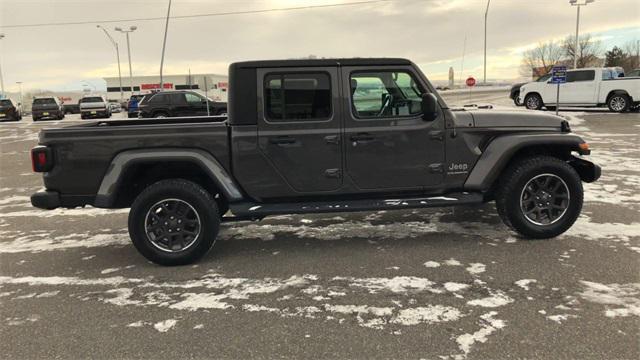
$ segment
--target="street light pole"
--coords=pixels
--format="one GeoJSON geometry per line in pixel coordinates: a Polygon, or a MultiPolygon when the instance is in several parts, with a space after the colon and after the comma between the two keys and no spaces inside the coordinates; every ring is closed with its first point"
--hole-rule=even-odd
{"type": "Polygon", "coordinates": [[[115,30],[126,34],[127,47],[128,55],[129,69],[130,87],[131,95],[133,96],[134,89],[133,86],[132,70],[131,57],[130,45],[129,34],[130,33],[136,30],[138,28],[135,26],[131,26],[128,30],[124,30],[120,27],[116,27],[115,30]]]}
{"type": "Polygon", "coordinates": [[[162,91],[163,89],[164,84],[163,79],[163,68],[165,51],[169,20],[170,14],[171,4],[171,0],[169,0],[169,1],[166,20],[165,27],[164,39],[163,42],[161,59],[160,70],[160,89],[158,90],[162,91]]]}
{"type": "MultiPolygon", "coordinates": [[[[2,99],[5,97],[4,84],[2,72],[1,62],[2,62],[0,58],[0,61],[0,99],[2,99]]],[[[0,40],[2,40],[5,36],[4,34],[0,34],[0,40]]]]}
{"type": "Polygon", "coordinates": [[[19,81],[15,83],[19,85],[20,97],[20,113],[24,112],[23,111],[23,96],[22,81],[19,81]]]}
{"type": "Polygon", "coordinates": [[[486,84],[486,76],[487,50],[487,21],[490,2],[490,0],[488,0],[484,17],[484,74],[483,83],[486,84]]]}
{"type": "Polygon", "coordinates": [[[574,63],[573,68],[576,69],[577,65],[579,46],[579,31],[580,11],[580,7],[585,6],[590,3],[594,2],[596,0],[569,0],[570,4],[577,7],[576,33],[575,39],[574,52],[574,63]]]}
{"type": "Polygon", "coordinates": [[[122,103],[124,98],[123,97],[122,81],[120,64],[119,51],[118,43],[115,41],[107,31],[107,30],[99,25],[96,27],[102,29],[106,36],[108,37],[112,44],[115,48],[117,57],[118,69],[118,73],[120,92],[120,102],[122,103]]]}

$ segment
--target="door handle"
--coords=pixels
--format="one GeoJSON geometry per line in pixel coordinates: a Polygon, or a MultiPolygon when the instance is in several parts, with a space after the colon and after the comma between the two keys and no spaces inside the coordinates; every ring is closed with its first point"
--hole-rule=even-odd
{"type": "Polygon", "coordinates": [[[440,141],[444,140],[444,136],[443,131],[439,130],[434,130],[436,131],[430,131],[429,134],[430,139],[434,140],[438,140],[440,141]]]}
{"type": "Polygon", "coordinates": [[[367,133],[359,133],[355,135],[351,135],[350,140],[354,142],[365,143],[373,141],[375,138],[371,134],[367,133]]]}
{"type": "Polygon", "coordinates": [[[339,136],[337,135],[329,135],[324,137],[325,141],[328,144],[339,144],[339,136]]]}
{"type": "Polygon", "coordinates": [[[283,145],[291,145],[296,143],[297,141],[296,139],[288,136],[283,136],[281,137],[271,138],[269,139],[269,143],[280,146],[283,145]]]}

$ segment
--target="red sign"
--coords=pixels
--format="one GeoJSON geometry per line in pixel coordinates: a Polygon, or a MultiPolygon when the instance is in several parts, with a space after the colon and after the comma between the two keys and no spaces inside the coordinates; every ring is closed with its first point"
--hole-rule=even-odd
{"type": "MultiPolygon", "coordinates": [[[[140,86],[141,90],[149,90],[158,89],[160,88],[160,84],[158,83],[154,84],[141,84],[140,86]]],[[[171,83],[163,83],[163,88],[166,89],[173,89],[173,84],[171,83]]]]}
{"type": "Polygon", "coordinates": [[[475,78],[474,78],[470,76],[470,77],[466,79],[466,84],[468,87],[472,87],[475,86],[476,82],[475,78]]]}
{"type": "Polygon", "coordinates": [[[217,87],[219,89],[227,89],[228,87],[228,82],[218,82],[217,87]]]}

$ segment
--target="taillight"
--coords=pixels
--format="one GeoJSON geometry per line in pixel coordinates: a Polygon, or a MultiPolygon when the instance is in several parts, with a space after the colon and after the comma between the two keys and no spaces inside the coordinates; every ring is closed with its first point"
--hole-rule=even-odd
{"type": "Polygon", "coordinates": [[[32,168],[34,172],[45,172],[50,171],[53,166],[53,158],[51,149],[47,147],[43,146],[39,146],[32,149],[31,152],[32,168]]]}

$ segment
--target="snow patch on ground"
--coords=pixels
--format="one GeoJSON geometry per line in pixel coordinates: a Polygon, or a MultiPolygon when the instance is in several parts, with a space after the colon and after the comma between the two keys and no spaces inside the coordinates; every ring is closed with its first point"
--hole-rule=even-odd
{"type": "Polygon", "coordinates": [[[530,289],[529,286],[529,285],[533,283],[537,283],[537,280],[535,279],[522,279],[515,282],[514,283],[518,286],[527,291],[530,289]]]}
{"type": "Polygon", "coordinates": [[[173,319],[168,319],[154,324],[154,328],[158,331],[163,333],[168,331],[177,324],[177,320],[173,319]]]}
{"type": "Polygon", "coordinates": [[[488,336],[497,331],[505,327],[505,321],[493,318],[499,313],[493,311],[488,313],[481,315],[481,329],[471,334],[464,334],[457,337],[455,341],[459,344],[459,349],[463,352],[465,356],[471,351],[471,347],[476,343],[484,343],[488,340],[488,336]]]}
{"type": "Polygon", "coordinates": [[[606,305],[605,315],[612,318],[617,317],[640,316],[640,283],[616,284],[604,284],[588,281],[580,281],[584,289],[579,295],[584,299],[590,302],[606,305]]]}

